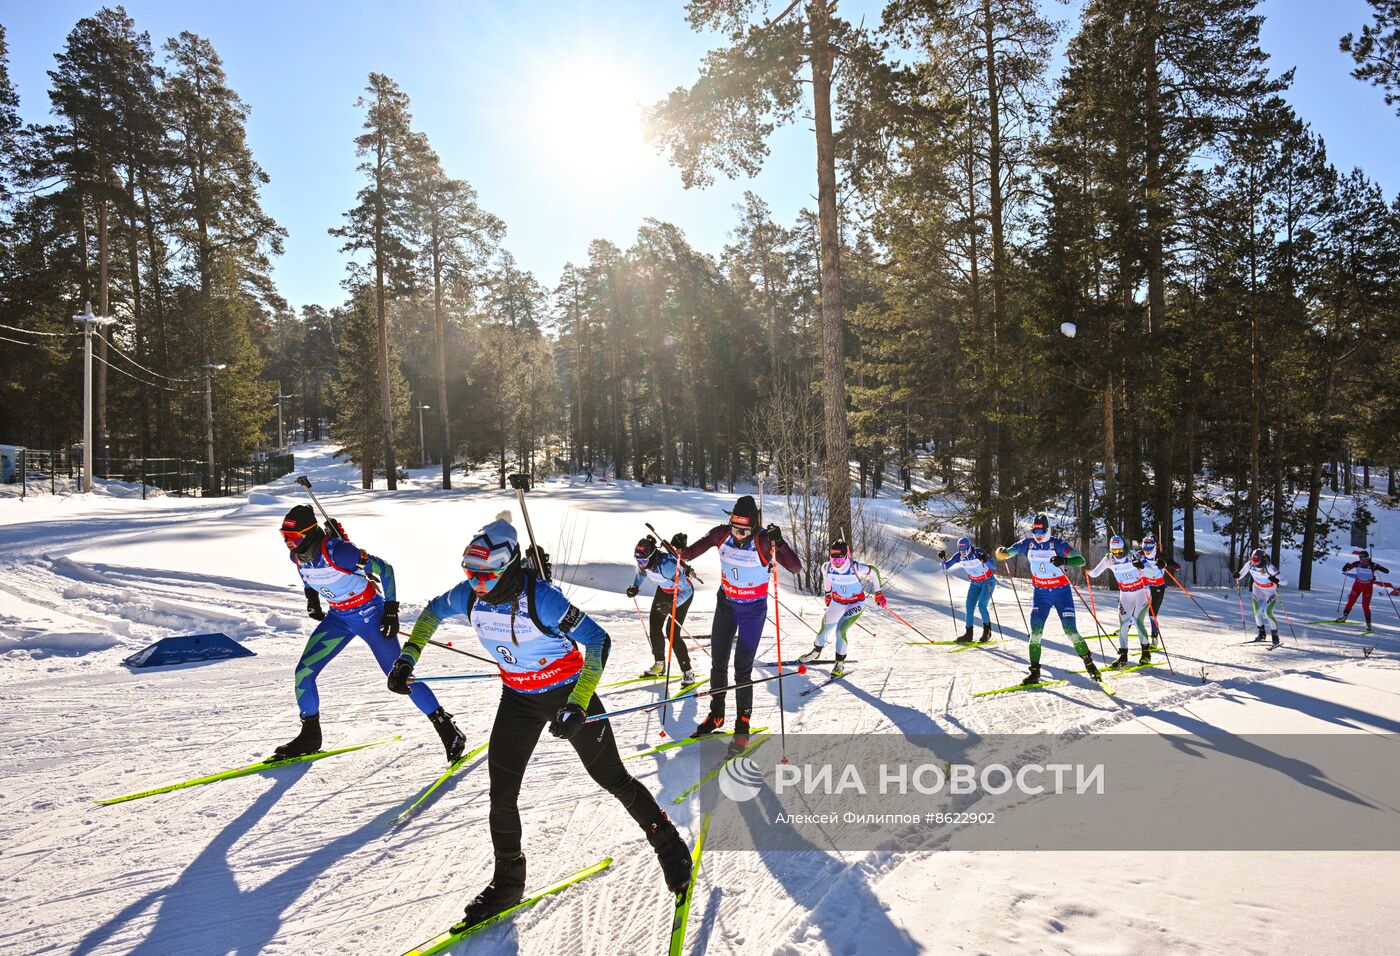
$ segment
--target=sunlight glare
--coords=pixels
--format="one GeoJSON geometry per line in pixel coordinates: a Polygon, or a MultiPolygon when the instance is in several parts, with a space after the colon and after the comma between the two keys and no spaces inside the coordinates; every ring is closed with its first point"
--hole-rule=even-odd
{"type": "Polygon", "coordinates": [[[531,106],[530,123],[537,148],[543,152],[557,175],[597,188],[623,186],[637,175],[650,154],[643,135],[639,89],[616,64],[594,60],[578,60],[554,65],[539,78],[531,106]]]}

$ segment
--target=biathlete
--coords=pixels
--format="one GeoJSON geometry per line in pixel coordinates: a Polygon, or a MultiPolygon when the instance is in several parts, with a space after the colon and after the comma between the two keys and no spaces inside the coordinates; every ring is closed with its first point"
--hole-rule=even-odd
{"type": "MultiPolygon", "coordinates": [[[[694,596],[694,587],[673,554],[657,546],[654,536],[649,535],[639,540],[633,552],[638,569],[634,582],[625,590],[628,598],[635,598],[644,582],[649,579],[657,584],[650,608],[648,634],[655,664],[640,676],[662,676],[665,671],[666,649],[668,638],[672,641],[673,651],[682,672],[682,685],[689,685],[696,682],[686,643],[680,630],[694,596]]],[[[670,541],[671,548],[678,552],[688,544],[687,535],[678,532],[670,541]]]]}
{"type": "MultiPolygon", "coordinates": [[[[306,644],[294,672],[294,689],[302,726],[297,737],[275,749],[274,760],[318,752],[322,745],[317,677],[356,635],[364,640],[386,676],[400,655],[398,606],[393,569],[387,562],[357,547],[344,537],[343,527],[336,523],[332,537],[319,525],[311,505],[299,505],[291,509],[282,522],[281,533],[291,559],[303,582],[308,616],[319,622],[306,644]],[[322,597],[330,604],[329,613],[322,608],[322,597]]],[[[429,718],[442,741],[449,763],[461,756],[466,740],[428,686],[414,687],[410,699],[429,718]]]]}
{"type": "Polygon", "coordinates": [[[1265,640],[1265,615],[1269,620],[1273,647],[1281,644],[1275,612],[1279,597],[1279,587],[1283,583],[1277,569],[1266,558],[1262,549],[1255,548],[1251,553],[1248,562],[1237,575],[1237,583],[1248,577],[1250,581],[1251,597],[1254,617],[1257,627],[1256,643],[1265,640]]]}
{"type": "Polygon", "coordinates": [[[1182,569],[1177,562],[1165,559],[1160,553],[1154,536],[1149,534],[1143,539],[1141,547],[1136,553],[1137,558],[1143,562],[1142,572],[1149,590],[1151,634],[1154,641],[1160,638],[1158,621],[1166,590],[1166,573],[1174,574],[1182,569]]]}
{"type": "Polygon", "coordinates": [[[860,563],[851,557],[849,545],[840,539],[830,544],[828,561],[822,568],[823,592],[826,607],[821,627],[816,636],[813,648],[796,659],[800,662],[809,663],[820,657],[829,634],[835,633],[835,665],[831,673],[833,677],[843,676],[848,649],[848,632],[863,613],[868,589],[873,598],[882,608],[887,607],[879,569],[872,565],[860,563]],[[873,577],[874,588],[867,589],[873,577]]]}
{"type": "MultiPolygon", "coordinates": [[[[733,683],[747,685],[752,681],[752,667],[767,616],[770,563],[774,560],[793,573],[800,571],[800,559],[784,541],[780,529],[774,523],[761,530],[757,527],[760,517],[754,497],[746,495],[737,500],[728,524],[718,525],[681,552],[681,559],[689,562],[714,547],[720,552],[722,579],[711,630],[712,688],[724,687],[731,656],[733,652],[733,683]]],[[[752,707],[753,686],[738,686],[736,692],[736,715],[731,750],[747,747],[752,707]]],[[[692,738],[716,733],[724,722],[726,693],[711,693],[710,713],[698,726],[692,738]]]]}
{"type": "Polygon", "coordinates": [[[974,610],[980,610],[982,621],[981,642],[989,642],[992,638],[992,625],[989,607],[997,581],[995,575],[995,561],[989,558],[984,551],[975,547],[967,537],[960,537],[957,542],[957,549],[951,558],[944,549],[938,551],[942,572],[947,573],[955,569],[961,569],[970,581],[965,604],[965,630],[962,636],[956,639],[957,643],[973,643],[974,610]]]}
{"type": "Polygon", "coordinates": [[[1151,662],[1151,640],[1148,626],[1149,604],[1148,580],[1144,573],[1147,564],[1136,553],[1128,551],[1123,537],[1115,534],[1110,538],[1108,552],[1094,568],[1086,572],[1089,577],[1097,577],[1106,570],[1111,570],[1118,584],[1119,640],[1119,656],[1108,666],[1118,668],[1128,666],[1128,637],[1132,624],[1136,622],[1140,643],[1141,653],[1139,664],[1144,665],[1151,662]]]}
{"type": "Polygon", "coordinates": [[[595,691],[608,656],[610,637],[593,619],[572,605],[557,587],[523,564],[516,531],[504,515],[481,529],[465,548],[461,563],[466,580],[431,601],[416,620],[410,639],[389,676],[389,688],[397,693],[414,693],[413,670],[428,641],[445,618],[464,615],[498,666],[503,686],[488,745],[489,825],[496,864],[491,882],[467,906],[461,927],[472,925],[512,907],[522,899],[527,875],[518,802],[524,773],[546,724],[554,737],[569,740],[591,778],[619,801],[644,832],[658,856],[668,888],[678,894],[688,887],[691,871],[690,851],[651,793],[625,770],[608,720],[585,725],[585,718],[606,711],[595,691]]]}
{"type": "Polygon", "coordinates": [[[1344,612],[1335,622],[1340,623],[1346,622],[1355,603],[1360,597],[1366,625],[1363,633],[1370,633],[1372,629],[1371,600],[1377,573],[1389,573],[1389,569],[1373,562],[1368,551],[1362,550],[1358,556],[1358,560],[1344,565],[1342,570],[1344,575],[1353,579],[1351,591],[1347,599],[1344,612]]]}
{"type": "Polygon", "coordinates": [[[1063,540],[1051,534],[1048,516],[1039,513],[1033,521],[1030,535],[1009,547],[1001,547],[996,550],[997,559],[1007,560],[1016,555],[1025,555],[1030,565],[1033,586],[1029,646],[1030,668],[1021,684],[1035,684],[1041,681],[1041,639],[1045,621],[1052,610],[1057,614],[1064,632],[1072,641],[1076,652],[1084,663],[1087,675],[1096,682],[1102,680],[1085,640],[1077,631],[1071,584],[1063,569],[1085,566],[1085,558],[1063,540]]]}

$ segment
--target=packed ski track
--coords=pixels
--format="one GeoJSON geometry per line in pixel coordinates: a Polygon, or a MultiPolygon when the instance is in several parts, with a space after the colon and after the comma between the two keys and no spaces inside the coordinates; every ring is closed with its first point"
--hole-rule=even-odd
{"type": "MultiPolygon", "coordinates": [[[[399,953],[450,925],[491,874],[485,759],[473,760],[403,824],[394,821],[445,768],[434,729],[407,700],[390,693],[368,650],[356,640],[320,677],[326,748],[403,737],[386,745],[104,808],[92,801],[236,767],[266,756],[298,726],[290,676],[312,624],[276,529],[283,513],[305,495],[287,478],[238,499],[195,500],[93,496],[0,500],[0,664],[5,770],[0,782],[0,953],[399,953]],[[131,671],[120,660],[162,636],[223,631],[257,653],[253,658],[131,671]]],[[[1350,953],[1382,939],[1400,866],[1390,853],[958,852],[706,852],[696,889],[686,952],[718,954],[923,953],[1350,953]]],[[[995,590],[999,643],[967,651],[931,644],[872,606],[851,635],[851,674],[803,698],[798,692],[827,678],[829,664],[785,681],[787,732],[855,734],[1016,733],[1400,732],[1400,631],[1391,605],[1377,592],[1376,631],[1302,624],[1334,617],[1339,559],[1321,567],[1313,593],[1286,590],[1282,648],[1247,643],[1234,590],[1195,590],[1214,624],[1173,587],[1161,619],[1172,664],[1114,677],[1116,698],[1094,689],[1054,621],[1045,630],[1045,673],[1069,684],[978,699],[971,694],[1016,683],[1025,671],[1025,629],[1011,587],[995,590]]],[[[663,952],[672,909],[653,852],[619,805],[583,773],[570,746],[543,735],[520,796],[532,888],[611,856],[610,869],[476,936],[453,951],[537,954],[663,952]]],[[[661,532],[698,534],[721,521],[733,495],[567,479],[544,482],[529,497],[531,520],[567,594],[614,638],[603,684],[637,675],[651,660],[637,612],[623,593],[635,573],[630,549],[650,520],[661,532]]],[[[480,475],[445,493],[422,471],[394,492],[359,490],[354,469],[317,445],[298,447],[298,466],[356,543],[394,565],[406,627],[426,600],[460,581],[460,551],[472,531],[517,503],[480,475]]],[[[960,634],[965,578],[951,579],[956,621],[929,547],[919,545],[886,590],[892,607],[935,641],[960,634]]],[[[695,763],[667,752],[627,762],[692,840],[705,797],[672,803],[696,778],[695,763]]],[[[500,690],[496,680],[441,682],[434,688],[473,746],[485,742],[500,690]]],[[[783,653],[790,659],[809,648],[822,603],[782,578],[783,653]]],[[[702,674],[718,564],[712,551],[695,564],[703,578],[686,624],[702,674]]],[[[661,743],[658,713],[619,716],[613,723],[624,756],[661,743]]],[[[479,673],[487,666],[430,646],[417,675],[479,673]]],[[[774,681],[756,687],[754,724],[779,728],[779,692],[774,681]]],[[[645,683],[602,691],[611,707],[640,703],[658,692],[645,683]]],[[[669,713],[667,736],[685,736],[702,714],[690,700],[669,713]]],[[[872,505],[891,527],[906,536],[914,522],[897,501],[872,505]]],[[[438,636],[475,650],[470,631],[450,622],[438,636]]],[[[777,657],[771,618],[759,661],[777,657]]],[[[1103,820],[1103,826],[1152,826],[1151,820],[1103,820]]],[[[1268,813],[1268,794],[1241,794],[1268,813]]],[[[1079,607],[1080,630],[1093,633],[1091,616],[1079,607]]]]}

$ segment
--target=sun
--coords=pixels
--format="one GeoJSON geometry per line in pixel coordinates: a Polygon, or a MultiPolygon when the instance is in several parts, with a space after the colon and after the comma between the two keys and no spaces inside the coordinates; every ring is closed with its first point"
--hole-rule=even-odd
{"type": "Polygon", "coordinates": [[[594,188],[625,185],[638,174],[651,155],[643,134],[642,89],[619,63],[595,59],[575,59],[547,66],[538,76],[528,107],[527,125],[536,149],[541,151],[557,175],[589,185],[594,188]]]}

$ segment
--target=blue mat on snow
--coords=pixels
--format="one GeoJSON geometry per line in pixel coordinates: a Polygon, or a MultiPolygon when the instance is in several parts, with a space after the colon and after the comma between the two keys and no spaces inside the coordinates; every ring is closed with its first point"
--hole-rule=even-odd
{"type": "Polygon", "coordinates": [[[134,668],[170,665],[218,660],[256,655],[223,633],[206,634],[174,636],[164,638],[123,660],[124,665],[134,668]]]}

